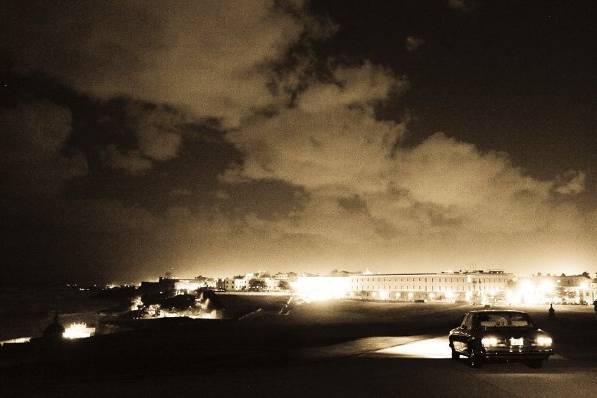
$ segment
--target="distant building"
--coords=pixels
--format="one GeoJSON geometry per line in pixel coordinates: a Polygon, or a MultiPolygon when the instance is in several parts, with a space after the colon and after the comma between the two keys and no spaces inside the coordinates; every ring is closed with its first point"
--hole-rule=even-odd
{"type": "Polygon", "coordinates": [[[233,281],[234,285],[233,290],[241,291],[242,290],[247,290],[249,281],[254,277],[254,274],[250,273],[249,273],[242,276],[235,276],[233,281]]]}
{"type": "Polygon", "coordinates": [[[257,280],[263,283],[263,291],[271,291],[288,290],[289,284],[295,280],[296,282],[297,274],[292,272],[286,273],[279,272],[273,275],[267,272],[257,272],[238,275],[233,277],[221,278],[214,282],[216,288],[227,291],[244,291],[249,290],[251,280],[257,280]]]}
{"type": "Polygon", "coordinates": [[[327,276],[307,275],[300,276],[293,285],[298,294],[304,298],[313,300],[329,298],[352,297],[366,298],[379,300],[412,301],[418,300],[431,301],[471,301],[481,303],[488,303],[505,300],[507,288],[513,283],[514,275],[499,271],[474,271],[470,272],[416,273],[385,274],[337,272],[327,276]]]}
{"type": "Polygon", "coordinates": [[[218,290],[222,290],[226,291],[233,290],[233,286],[234,284],[232,279],[230,278],[219,278],[216,283],[216,287],[218,290]]]}
{"type": "Polygon", "coordinates": [[[590,304],[594,303],[597,299],[597,278],[593,278],[590,284],[589,295],[589,304],[590,304]]]}
{"type": "Polygon", "coordinates": [[[501,271],[473,271],[469,272],[416,273],[386,274],[367,274],[351,275],[347,277],[350,281],[350,295],[386,300],[388,299],[403,301],[426,300],[469,301],[487,302],[504,299],[507,288],[514,278],[513,274],[505,273],[501,271]]]}
{"type": "Polygon", "coordinates": [[[147,281],[141,282],[139,289],[140,294],[155,295],[162,294],[169,295],[174,294],[175,290],[176,290],[175,286],[177,281],[176,279],[166,278],[160,277],[157,282],[151,282],[147,281]]]}
{"type": "Polygon", "coordinates": [[[209,288],[217,288],[217,280],[213,278],[210,278],[202,276],[198,276],[193,279],[178,279],[175,284],[175,288],[178,293],[192,293],[198,289],[206,287],[209,288]]]}

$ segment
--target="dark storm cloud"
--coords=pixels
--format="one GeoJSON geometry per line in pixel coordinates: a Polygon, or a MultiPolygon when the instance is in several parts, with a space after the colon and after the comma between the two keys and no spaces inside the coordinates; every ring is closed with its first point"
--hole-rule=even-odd
{"type": "Polygon", "coordinates": [[[162,162],[176,158],[179,152],[188,117],[174,109],[158,105],[131,101],[125,103],[118,118],[114,119],[108,108],[99,111],[104,114],[99,117],[99,123],[105,125],[104,129],[116,128],[121,130],[119,136],[99,154],[106,165],[115,169],[123,170],[133,174],[141,174],[152,168],[155,162],[162,162]]]}
{"type": "Polygon", "coordinates": [[[3,154],[0,161],[4,184],[5,196],[11,197],[26,193],[44,196],[57,193],[65,182],[74,177],[83,175],[87,173],[87,165],[82,153],[75,151],[68,153],[64,150],[72,130],[71,119],[71,114],[69,110],[48,102],[19,104],[15,108],[11,108],[0,111],[0,127],[2,131],[2,142],[0,146],[3,154]]]}

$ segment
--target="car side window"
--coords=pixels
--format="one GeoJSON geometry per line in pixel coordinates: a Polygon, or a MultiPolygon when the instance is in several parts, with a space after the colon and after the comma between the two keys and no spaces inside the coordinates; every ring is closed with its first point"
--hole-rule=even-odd
{"type": "Polygon", "coordinates": [[[468,314],[468,315],[465,320],[465,327],[469,330],[473,329],[472,328],[473,322],[473,314],[468,314]]]}
{"type": "Polygon", "coordinates": [[[469,316],[469,314],[465,314],[463,318],[460,326],[463,328],[467,327],[466,326],[466,323],[469,316]]]}

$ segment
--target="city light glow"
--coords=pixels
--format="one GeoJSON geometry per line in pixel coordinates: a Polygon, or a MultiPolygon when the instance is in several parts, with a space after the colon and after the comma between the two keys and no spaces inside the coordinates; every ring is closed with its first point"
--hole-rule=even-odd
{"type": "Polygon", "coordinates": [[[555,285],[552,281],[548,280],[545,280],[541,282],[540,286],[540,290],[545,293],[553,293],[555,289],[555,285]]]}
{"type": "Polygon", "coordinates": [[[311,302],[324,301],[332,299],[336,299],[345,298],[350,290],[350,283],[347,278],[339,277],[331,277],[322,276],[318,277],[299,277],[295,283],[292,286],[298,296],[306,302],[311,302]]]}
{"type": "Polygon", "coordinates": [[[0,341],[0,346],[2,346],[5,344],[20,344],[29,343],[31,339],[31,337],[19,337],[21,338],[17,338],[6,340],[0,341]]]}
{"type": "Polygon", "coordinates": [[[175,282],[175,289],[179,295],[180,294],[187,293],[195,291],[199,289],[200,288],[205,286],[205,282],[200,281],[179,280],[175,282]]]}
{"type": "Polygon", "coordinates": [[[189,309],[191,310],[184,310],[180,311],[174,310],[160,309],[158,313],[150,317],[153,318],[171,318],[186,317],[192,319],[222,319],[222,310],[214,310],[210,311],[198,310],[200,311],[189,309]]]}
{"type": "Polygon", "coordinates": [[[131,303],[130,308],[131,311],[135,311],[139,309],[139,308],[143,306],[143,302],[141,296],[137,296],[135,297],[134,297],[131,303]]]}
{"type": "Polygon", "coordinates": [[[582,278],[588,278],[581,275],[575,275],[567,277],[563,275],[557,279],[552,276],[539,276],[527,277],[518,279],[516,284],[507,290],[505,297],[508,304],[513,305],[531,305],[554,304],[587,304],[593,301],[594,294],[591,290],[591,285],[588,280],[582,280],[582,278]]]}
{"type": "Polygon", "coordinates": [[[88,327],[86,323],[81,322],[79,323],[73,323],[67,327],[63,333],[63,338],[68,339],[75,339],[88,338],[95,332],[95,328],[88,327]]]}

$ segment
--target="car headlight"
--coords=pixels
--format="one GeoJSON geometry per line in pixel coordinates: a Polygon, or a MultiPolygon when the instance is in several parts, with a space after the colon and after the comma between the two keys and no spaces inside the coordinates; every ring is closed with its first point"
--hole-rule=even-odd
{"type": "Polygon", "coordinates": [[[540,346],[551,346],[553,342],[552,338],[548,336],[538,336],[536,340],[537,345],[540,346]]]}
{"type": "Polygon", "coordinates": [[[495,337],[490,336],[486,337],[483,337],[481,341],[482,345],[487,348],[490,347],[496,347],[498,344],[498,339],[495,337]]]}

